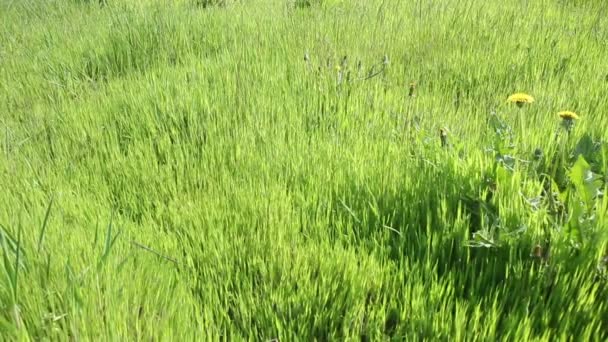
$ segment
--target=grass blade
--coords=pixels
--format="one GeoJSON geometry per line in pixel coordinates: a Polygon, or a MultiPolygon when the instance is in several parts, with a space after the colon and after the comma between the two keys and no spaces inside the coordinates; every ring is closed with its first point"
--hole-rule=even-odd
{"type": "Polygon", "coordinates": [[[15,261],[13,278],[12,283],[13,281],[13,294],[14,304],[18,303],[17,302],[18,296],[18,285],[19,267],[21,259],[21,246],[22,230],[22,226],[20,225],[19,227],[17,241],[15,261]]]}
{"type": "Polygon", "coordinates": [[[179,265],[179,262],[175,259],[166,256],[156,251],[149,247],[139,243],[133,240],[131,240],[131,244],[139,248],[154,254],[159,257],[168,261],[172,262],[177,265],[179,265]]]}
{"type": "Polygon", "coordinates": [[[108,257],[112,248],[114,245],[117,239],[120,234],[120,232],[119,232],[114,236],[112,236],[113,220],[113,212],[112,215],[106,231],[106,236],[105,241],[104,250],[99,262],[98,267],[101,267],[102,264],[104,264],[108,257]]]}
{"type": "Polygon", "coordinates": [[[51,210],[54,201],[54,197],[51,197],[51,199],[47,207],[45,215],[40,233],[38,240],[37,248],[37,252],[39,253],[41,249],[43,240],[47,229],[51,210]]]}

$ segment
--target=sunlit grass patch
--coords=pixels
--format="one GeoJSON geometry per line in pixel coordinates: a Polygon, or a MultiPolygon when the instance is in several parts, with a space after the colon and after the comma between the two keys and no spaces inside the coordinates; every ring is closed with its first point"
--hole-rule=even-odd
{"type": "Polygon", "coordinates": [[[605,89],[608,64],[603,44],[607,23],[597,2],[514,3],[491,1],[479,6],[471,2],[309,1],[109,1],[9,2],[0,5],[0,197],[0,330],[7,339],[214,340],[220,339],[285,340],[501,340],[606,339],[606,299],[608,144],[605,89]]]}

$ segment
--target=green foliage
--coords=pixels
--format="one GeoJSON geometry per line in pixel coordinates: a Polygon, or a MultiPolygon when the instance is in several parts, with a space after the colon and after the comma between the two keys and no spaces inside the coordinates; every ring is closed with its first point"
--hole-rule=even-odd
{"type": "Polygon", "coordinates": [[[202,7],[202,8],[206,8],[216,6],[222,7],[227,5],[228,1],[226,0],[195,0],[195,4],[202,7]]]}
{"type": "Polygon", "coordinates": [[[596,213],[597,198],[603,186],[602,177],[592,172],[590,166],[581,154],[569,171],[569,176],[572,187],[568,189],[566,202],[571,208],[570,220],[568,222],[568,231],[572,238],[580,247],[586,240],[584,237],[585,232],[590,230],[597,226],[597,215],[602,215],[606,213],[596,213]]]}
{"type": "Polygon", "coordinates": [[[288,1],[292,2],[294,7],[297,8],[301,9],[315,7],[328,7],[335,6],[344,1],[342,0],[290,0],[288,1]]]}
{"type": "Polygon", "coordinates": [[[591,1],[519,2],[458,0],[447,5],[437,1],[233,1],[12,1],[0,3],[0,260],[0,339],[12,340],[477,340],[608,340],[606,292],[608,154],[605,39],[608,35],[605,5],[591,1]],[[529,91],[537,101],[520,108],[504,102],[511,93],[529,91]],[[563,127],[554,112],[575,108],[582,118],[563,127]]]}

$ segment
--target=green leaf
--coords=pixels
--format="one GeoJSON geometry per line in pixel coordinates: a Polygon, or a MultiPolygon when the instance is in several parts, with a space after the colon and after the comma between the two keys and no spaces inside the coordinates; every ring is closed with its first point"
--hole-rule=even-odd
{"type": "Polygon", "coordinates": [[[502,166],[498,166],[496,169],[496,183],[498,184],[499,188],[504,190],[505,191],[509,191],[511,188],[512,179],[512,175],[506,168],[502,166]]]}
{"type": "Polygon", "coordinates": [[[579,156],[583,156],[588,163],[594,164],[597,159],[596,152],[596,148],[593,140],[589,134],[585,134],[577,143],[576,147],[574,149],[574,158],[578,158],[579,156]]]}
{"type": "Polygon", "coordinates": [[[577,160],[575,164],[571,168],[569,174],[571,180],[575,186],[582,185],[585,175],[586,171],[590,169],[589,165],[583,156],[579,155],[577,160]]]}
{"type": "Polygon", "coordinates": [[[584,241],[582,232],[583,228],[581,224],[581,218],[584,213],[585,209],[582,203],[579,201],[573,200],[575,201],[571,201],[572,205],[572,213],[567,225],[567,233],[570,240],[574,242],[580,246],[584,241]]]}
{"type": "Polygon", "coordinates": [[[592,172],[590,166],[582,155],[579,155],[577,161],[570,170],[569,175],[571,181],[574,186],[579,197],[585,204],[588,211],[592,210],[594,206],[594,200],[602,186],[601,177],[592,172]]]}
{"type": "MultiPolygon", "coordinates": [[[[569,190],[567,187],[564,191],[560,191],[559,185],[557,183],[554,179],[550,178],[551,184],[551,194],[556,194],[557,196],[557,200],[562,203],[566,203],[569,194],[569,190]]],[[[550,199],[553,200],[553,198],[551,195],[550,199]]]]}

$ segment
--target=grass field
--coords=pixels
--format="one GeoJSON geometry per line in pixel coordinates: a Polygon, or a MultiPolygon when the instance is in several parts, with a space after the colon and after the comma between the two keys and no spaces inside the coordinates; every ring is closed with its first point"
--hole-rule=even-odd
{"type": "Polygon", "coordinates": [[[364,340],[608,340],[608,200],[605,195],[608,177],[608,5],[605,1],[545,0],[354,1],[257,0],[228,1],[220,6],[204,1],[69,1],[1,0],[0,9],[0,340],[252,340],[257,341],[364,340]],[[519,91],[531,95],[535,101],[519,106],[506,100],[519,91]],[[575,111],[581,119],[560,119],[558,111],[575,111]]]}

